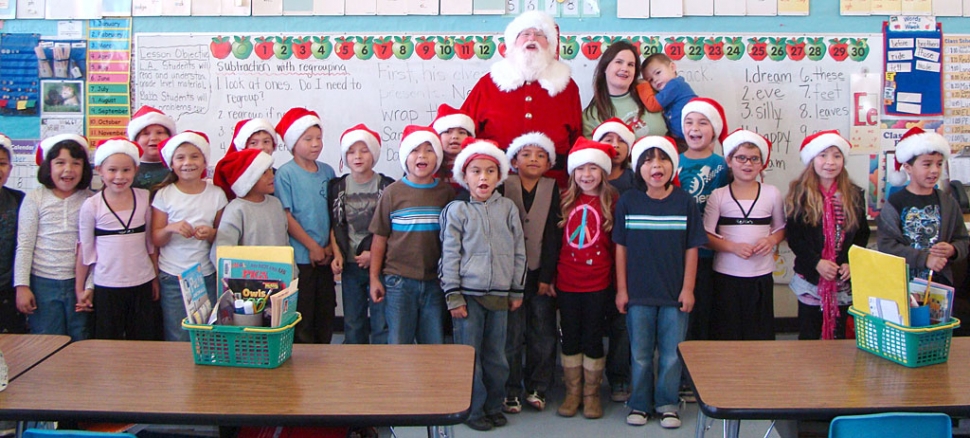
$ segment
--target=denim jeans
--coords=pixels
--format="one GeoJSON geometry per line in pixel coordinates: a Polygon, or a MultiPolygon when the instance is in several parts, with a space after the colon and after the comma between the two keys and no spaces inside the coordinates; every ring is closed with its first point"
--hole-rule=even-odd
{"type": "Polygon", "coordinates": [[[505,383],[508,377],[509,369],[505,354],[507,310],[489,310],[470,297],[466,296],[467,318],[453,318],[453,331],[455,343],[472,346],[476,350],[470,420],[475,420],[487,415],[500,413],[505,396],[505,383]]]}
{"type": "Polygon", "coordinates": [[[631,409],[646,412],[677,412],[679,405],[679,388],[682,366],[677,354],[677,345],[685,339],[688,323],[688,314],[673,306],[628,306],[627,321],[630,336],[632,359],[632,387],[631,396],[627,404],[631,409]],[[655,390],[654,385],[653,361],[655,349],[658,353],[658,370],[655,390]]]}
{"type": "Polygon", "coordinates": [[[370,300],[369,289],[369,271],[361,268],[352,260],[347,260],[341,275],[341,286],[344,318],[345,344],[386,344],[388,331],[385,315],[384,302],[374,303],[370,300]]]}
{"type": "Polygon", "coordinates": [[[615,305],[615,299],[616,293],[615,288],[611,288],[609,295],[609,300],[606,304],[605,311],[606,315],[605,322],[605,330],[609,341],[606,362],[605,374],[610,384],[614,388],[619,385],[630,385],[630,342],[625,315],[619,313],[615,305]]]}
{"type": "Polygon", "coordinates": [[[556,302],[554,297],[538,295],[538,270],[528,272],[526,279],[523,304],[518,310],[508,312],[507,337],[505,352],[509,368],[509,377],[506,384],[507,396],[519,396],[524,388],[527,394],[533,391],[544,393],[551,388],[556,362],[557,339],[556,302]],[[525,362],[523,367],[523,350],[525,350],[525,362]]]}
{"type": "Polygon", "coordinates": [[[388,344],[412,344],[416,341],[420,344],[442,344],[444,340],[442,317],[445,307],[444,294],[437,279],[431,280],[420,280],[403,277],[396,275],[384,275],[385,297],[385,312],[388,328],[388,344]]]}
{"type": "MultiPolygon", "coordinates": [[[[163,321],[163,333],[165,341],[176,341],[189,342],[189,333],[181,328],[181,322],[186,316],[184,301],[178,276],[172,275],[160,270],[158,278],[160,283],[160,303],[163,321]]],[[[210,302],[215,307],[216,301],[216,273],[205,276],[205,284],[210,302]]]]}
{"type": "Polygon", "coordinates": [[[74,312],[77,301],[75,290],[75,279],[61,280],[51,279],[30,275],[30,288],[34,295],[37,308],[32,315],[28,315],[28,323],[31,334],[48,334],[69,335],[73,341],[85,340],[91,337],[90,322],[91,314],[87,312],[74,312]]]}

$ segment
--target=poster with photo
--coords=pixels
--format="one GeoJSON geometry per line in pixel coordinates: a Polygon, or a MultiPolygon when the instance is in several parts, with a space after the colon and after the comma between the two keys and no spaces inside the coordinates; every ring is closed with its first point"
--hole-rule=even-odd
{"type": "Polygon", "coordinates": [[[83,106],[82,108],[84,86],[82,81],[73,81],[41,80],[42,92],[42,116],[46,117],[55,116],[79,116],[83,115],[83,106]]]}

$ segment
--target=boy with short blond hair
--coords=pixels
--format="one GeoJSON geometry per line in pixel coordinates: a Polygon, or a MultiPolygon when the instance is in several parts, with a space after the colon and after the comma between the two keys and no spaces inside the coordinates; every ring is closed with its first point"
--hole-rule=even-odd
{"type": "Polygon", "coordinates": [[[442,209],[456,197],[453,188],[434,177],[443,159],[442,147],[437,134],[432,128],[410,125],[405,128],[398,155],[406,176],[385,188],[368,229],[372,234],[370,272],[370,298],[377,303],[385,300],[385,314],[387,319],[389,344],[442,344],[444,340],[442,316],[445,310],[444,296],[438,277],[438,263],[441,253],[438,218],[442,209]]]}

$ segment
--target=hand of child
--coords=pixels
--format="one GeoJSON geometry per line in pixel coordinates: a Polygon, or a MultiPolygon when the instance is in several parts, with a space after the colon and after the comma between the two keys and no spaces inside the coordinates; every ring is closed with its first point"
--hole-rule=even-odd
{"type": "Polygon", "coordinates": [[[678,298],[678,301],[681,305],[680,310],[685,313],[688,313],[692,311],[695,301],[693,290],[686,289],[682,289],[678,298]]]}
{"type": "Polygon", "coordinates": [[[946,242],[940,242],[930,247],[930,254],[941,258],[948,259],[952,257],[956,254],[956,250],[950,243],[946,242]]]}
{"type": "Polygon", "coordinates": [[[31,315],[37,308],[34,294],[32,292],[28,286],[16,286],[16,307],[19,312],[25,315],[31,315]]]}
{"type": "Polygon", "coordinates": [[[206,225],[201,225],[195,228],[194,238],[198,240],[207,241],[211,237],[215,235],[216,231],[213,227],[206,225]]]}
{"type": "Polygon", "coordinates": [[[468,316],[467,311],[467,306],[464,305],[450,310],[451,316],[456,319],[460,319],[465,318],[468,316]]]}
{"type": "Polygon", "coordinates": [[[331,263],[331,268],[334,275],[341,274],[342,272],[344,260],[342,255],[335,253],[333,259],[331,263]]]}
{"type": "Polygon", "coordinates": [[[618,291],[615,300],[615,304],[619,313],[622,314],[627,314],[627,305],[629,300],[628,295],[626,291],[618,291]]]}
{"type": "Polygon", "coordinates": [[[183,221],[173,222],[168,224],[167,229],[172,232],[179,234],[186,238],[192,238],[195,232],[194,227],[186,221],[182,220],[183,221]]]}
{"type": "Polygon", "coordinates": [[[85,289],[78,294],[77,295],[77,300],[75,308],[75,312],[93,312],[93,289],[85,289]]]}
{"type": "Polygon", "coordinates": [[[510,311],[514,311],[520,308],[523,303],[523,299],[512,299],[510,302],[510,311]]]}
{"type": "Polygon", "coordinates": [[[840,278],[843,281],[848,281],[850,278],[850,270],[849,265],[848,263],[844,263],[840,266],[839,270],[840,278]]]}
{"type": "Polygon", "coordinates": [[[753,253],[758,255],[765,256],[770,254],[774,248],[774,244],[766,237],[759,240],[752,248],[753,253]]]}
{"type": "Polygon", "coordinates": [[[152,280],[152,301],[159,301],[160,297],[160,284],[158,279],[156,276],[156,278],[152,280]]]}
{"type": "Polygon", "coordinates": [[[735,253],[735,254],[744,259],[748,259],[750,257],[754,254],[754,248],[752,245],[745,243],[734,243],[732,246],[731,252],[735,253]]]}
{"type": "Polygon", "coordinates": [[[370,281],[370,293],[371,299],[373,303],[378,303],[383,301],[385,295],[385,291],[383,285],[379,279],[373,279],[373,277],[370,281]]]}
{"type": "Polygon", "coordinates": [[[332,261],[333,255],[333,251],[332,247],[329,245],[325,247],[323,247],[324,254],[324,258],[325,257],[322,263],[324,264],[328,264],[332,261]]]}
{"type": "Polygon", "coordinates": [[[359,255],[355,256],[355,260],[361,269],[369,269],[371,261],[371,255],[370,251],[364,251],[359,255]]]}
{"type": "Polygon", "coordinates": [[[540,282],[537,294],[540,296],[544,296],[555,297],[556,295],[554,289],[550,283],[544,283],[540,282]]]}
{"type": "Polygon", "coordinates": [[[329,261],[324,248],[319,245],[315,244],[312,248],[308,248],[309,252],[309,257],[310,261],[313,266],[321,265],[325,263],[329,263],[329,261]]]}
{"type": "Polygon", "coordinates": [[[943,257],[937,256],[930,254],[927,258],[926,263],[926,267],[931,270],[938,272],[944,269],[947,263],[947,259],[943,257]]]}
{"type": "Polygon", "coordinates": [[[840,267],[835,263],[831,261],[822,259],[816,264],[816,269],[820,276],[824,279],[830,281],[834,281],[839,274],[840,267]]]}

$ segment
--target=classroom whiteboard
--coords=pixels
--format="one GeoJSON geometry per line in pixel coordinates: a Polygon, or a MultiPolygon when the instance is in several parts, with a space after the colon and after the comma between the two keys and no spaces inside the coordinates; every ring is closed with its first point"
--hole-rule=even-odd
{"type": "MultiPolygon", "coordinates": [[[[381,134],[384,147],[376,169],[395,178],[402,174],[396,155],[401,131],[406,124],[430,124],[440,102],[458,107],[478,80],[498,57],[498,35],[455,36],[287,35],[137,34],[134,55],[134,105],[152,105],[175,117],[179,128],[205,131],[214,143],[213,163],[223,155],[236,120],[260,116],[275,121],[290,107],[304,106],[317,111],[325,122],[324,149],[320,159],[342,172],[339,154],[339,136],[346,128],[362,122],[381,134]]],[[[857,35],[770,36],[756,35],[677,36],[563,35],[559,49],[564,60],[570,64],[584,103],[592,97],[592,76],[599,55],[610,42],[622,38],[634,41],[643,51],[660,50],[684,57],[676,62],[679,71],[700,95],[715,98],[725,107],[730,130],[743,126],[762,133],[773,142],[772,156],[765,180],[787,192],[787,183],[803,169],[797,153],[803,137],[823,129],[838,129],[847,136],[853,107],[849,87],[850,74],[881,69],[882,40],[878,34],[857,35]]],[[[867,156],[849,164],[855,181],[864,187],[868,170],[867,156]]],[[[277,165],[290,159],[288,152],[276,152],[277,165]]]]}

